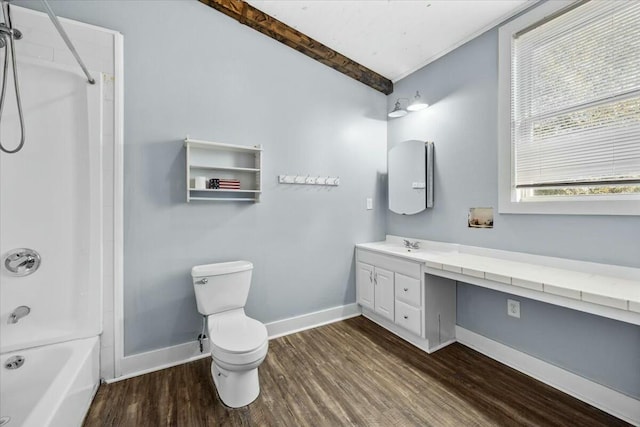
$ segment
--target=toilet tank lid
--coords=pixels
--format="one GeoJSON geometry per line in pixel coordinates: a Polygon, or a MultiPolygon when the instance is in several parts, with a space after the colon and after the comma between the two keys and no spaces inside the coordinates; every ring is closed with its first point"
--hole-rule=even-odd
{"type": "Polygon", "coordinates": [[[237,261],[194,266],[191,271],[192,277],[197,277],[212,276],[228,274],[249,270],[253,269],[253,265],[251,262],[242,260],[243,261],[237,261]]]}

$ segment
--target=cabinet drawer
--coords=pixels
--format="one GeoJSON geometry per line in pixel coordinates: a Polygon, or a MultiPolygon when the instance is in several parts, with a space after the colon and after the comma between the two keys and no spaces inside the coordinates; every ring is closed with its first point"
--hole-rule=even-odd
{"type": "Polygon", "coordinates": [[[396,272],[402,273],[404,275],[418,279],[420,278],[421,264],[416,262],[408,261],[398,257],[378,253],[357,248],[356,251],[357,261],[363,262],[372,265],[396,272]]]}
{"type": "Polygon", "coordinates": [[[419,279],[412,278],[396,272],[395,277],[395,298],[420,309],[422,307],[421,294],[421,285],[419,279]]]}
{"type": "Polygon", "coordinates": [[[400,301],[396,300],[395,303],[395,323],[400,326],[412,332],[417,335],[421,335],[421,309],[413,307],[400,301]]]}

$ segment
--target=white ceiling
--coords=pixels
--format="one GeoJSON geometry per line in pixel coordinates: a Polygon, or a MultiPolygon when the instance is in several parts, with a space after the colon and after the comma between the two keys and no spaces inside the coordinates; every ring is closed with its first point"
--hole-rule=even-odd
{"type": "Polygon", "coordinates": [[[395,82],[420,68],[534,3],[537,0],[247,0],[251,5],[346,56],[395,82]]]}

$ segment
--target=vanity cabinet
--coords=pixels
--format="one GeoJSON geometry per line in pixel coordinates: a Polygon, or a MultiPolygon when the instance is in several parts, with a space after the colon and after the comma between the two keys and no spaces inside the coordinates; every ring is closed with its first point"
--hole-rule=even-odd
{"type": "Polygon", "coordinates": [[[356,248],[356,302],[362,306],[363,315],[427,352],[432,352],[455,341],[455,300],[456,286],[455,281],[430,275],[424,273],[423,263],[392,255],[356,248]]]}
{"type": "Polygon", "coordinates": [[[357,286],[357,302],[362,306],[406,329],[417,335],[422,335],[422,309],[423,305],[420,264],[394,257],[357,249],[357,258],[356,280],[357,286]]]}
{"type": "Polygon", "coordinates": [[[358,303],[374,311],[384,317],[392,321],[394,320],[394,272],[365,263],[357,262],[357,285],[358,303]]]}

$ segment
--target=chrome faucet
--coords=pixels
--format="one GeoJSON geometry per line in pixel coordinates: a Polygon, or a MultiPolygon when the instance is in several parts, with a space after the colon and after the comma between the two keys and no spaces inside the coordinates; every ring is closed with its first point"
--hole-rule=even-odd
{"type": "Polygon", "coordinates": [[[31,309],[27,306],[18,306],[10,315],[8,321],[9,324],[13,324],[17,323],[20,318],[27,316],[30,312],[31,309]]]}
{"type": "Polygon", "coordinates": [[[8,270],[12,272],[17,272],[20,267],[30,268],[35,264],[36,260],[34,256],[30,254],[26,253],[19,253],[12,257],[8,257],[6,261],[5,260],[5,265],[8,270]]]}
{"type": "Polygon", "coordinates": [[[419,249],[419,241],[412,242],[406,239],[404,239],[404,247],[410,249],[419,249]]]}

